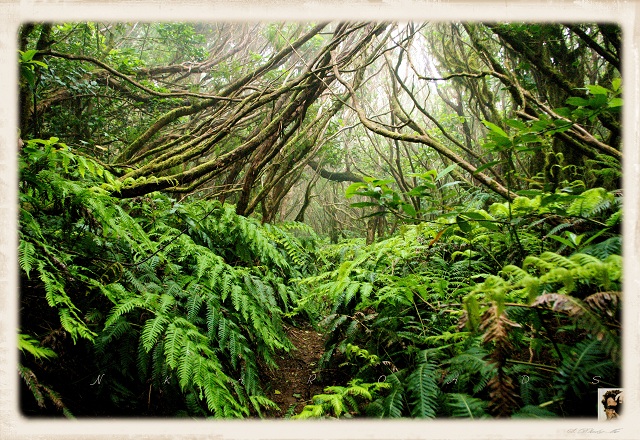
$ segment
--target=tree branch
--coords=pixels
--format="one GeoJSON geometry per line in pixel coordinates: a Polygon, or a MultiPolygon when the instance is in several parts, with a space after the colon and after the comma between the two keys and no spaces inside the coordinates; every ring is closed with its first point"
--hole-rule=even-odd
{"type": "Polygon", "coordinates": [[[307,163],[307,165],[325,179],[337,182],[363,182],[362,177],[354,174],[354,173],[347,171],[342,172],[330,171],[323,168],[320,165],[317,161],[312,160],[307,163]]]}
{"type": "Polygon", "coordinates": [[[482,173],[477,171],[475,167],[450,149],[425,134],[416,135],[412,134],[404,134],[386,129],[379,124],[369,119],[358,102],[354,92],[350,85],[343,79],[334,63],[333,68],[334,74],[338,81],[350,91],[353,103],[353,107],[364,126],[373,132],[389,138],[423,144],[432,148],[455,163],[468,172],[479,182],[500,195],[509,200],[513,200],[517,195],[506,188],[493,179],[482,173]]]}
{"type": "Polygon", "coordinates": [[[128,82],[134,86],[154,96],[165,98],[185,97],[184,96],[206,99],[226,101],[241,101],[241,99],[222,96],[217,95],[201,94],[189,92],[170,92],[168,93],[158,92],[141,84],[129,76],[122,73],[95,58],[87,56],[66,54],[50,50],[39,52],[41,55],[45,55],[72,60],[86,61],[90,62],[106,70],[116,76],[128,82]]]}

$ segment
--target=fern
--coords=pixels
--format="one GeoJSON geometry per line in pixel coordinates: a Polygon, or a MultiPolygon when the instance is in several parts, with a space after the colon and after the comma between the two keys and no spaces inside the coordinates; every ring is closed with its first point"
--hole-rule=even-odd
{"type": "Polygon", "coordinates": [[[584,302],[577,298],[558,294],[548,294],[542,295],[531,305],[536,306],[545,306],[555,311],[563,313],[570,317],[578,326],[590,332],[596,339],[602,343],[602,347],[606,350],[608,355],[615,361],[619,361],[620,348],[619,337],[603,320],[596,312],[599,310],[609,310],[608,303],[615,303],[617,306],[618,296],[614,293],[602,293],[599,295],[593,295],[589,297],[589,301],[584,302]]]}
{"type": "Polygon", "coordinates": [[[584,191],[567,209],[567,214],[584,217],[593,217],[610,208],[614,200],[613,194],[607,192],[602,188],[595,188],[584,191]]]}
{"type": "Polygon", "coordinates": [[[620,255],[622,248],[622,238],[619,236],[615,236],[607,239],[599,243],[588,246],[583,248],[582,252],[596,257],[601,260],[605,260],[611,255],[620,255]]]}
{"type": "Polygon", "coordinates": [[[405,387],[408,389],[412,399],[411,416],[421,418],[434,418],[436,415],[436,409],[440,392],[437,383],[436,367],[426,360],[426,352],[422,352],[421,356],[424,356],[423,361],[419,363],[415,371],[409,375],[405,387]]]}
{"type": "Polygon", "coordinates": [[[475,346],[471,346],[461,353],[453,357],[447,361],[450,365],[450,370],[451,378],[444,379],[446,381],[455,378],[461,389],[468,389],[470,393],[477,394],[484,390],[492,376],[495,374],[495,368],[485,359],[488,355],[487,351],[481,347],[475,346]]]}
{"type": "Polygon", "coordinates": [[[553,413],[553,412],[539,406],[533,405],[526,405],[521,408],[515,413],[511,416],[514,418],[534,418],[547,419],[557,417],[557,414],[553,413]]]}
{"type": "Polygon", "coordinates": [[[454,393],[450,393],[446,395],[446,405],[452,417],[461,418],[468,418],[472,419],[489,417],[486,411],[488,403],[478,398],[473,397],[466,394],[454,393]]]}
{"type": "Polygon", "coordinates": [[[325,393],[316,395],[312,398],[313,404],[305,406],[302,412],[291,418],[303,419],[324,417],[328,416],[337,418],[344,417],[350,417],[359,413],[361,404],[357,401],[364,403],[372,400],[381,390],[389,388],[389,385],[384,383],[364,383],[358,379],[354,379],[348,383],[348,387],[338,386],[329,386],[324,389],[325,393]]]}
{"type": "Polygon", "coordinates": [[[400,381],[397,374],[393,374],[386,377],[386,379],[391,386],[391,390],[388,396],[383,399],[381,403],[383,408],[383,415],[388,417],[397,418],[403,417],[402,416],[404,405],[404,395],[405,391],[404,387],[400,381]]]}
{"type": "Polygon", "coordinates": [[[95,341],[95,348],[97,352],[102,355],[106,352],[109,344],[113,341],[119,339],[124,335],[132,331],[131,325],[124,317],[120,316],[112,323],[99,334],[95,341]]]}
{"type": "Polygon", "coordinates": [[[265,397],[260,395],[251,395],[249,398],[252,404],[254,409],[258,412],[258,415],[262,416],[261,409],[267,409],[278,410],[279,406],[276,403],[265,397]]]}
{"type": "Polygon", "coordinates": [[[31,243],[25,240],[21,240],[18,247],[19,263],[21,269],[25,271],[26,275],[29,277],[31,271],[34,267],[37,260],[35,256],[36,252],[35,246],[31,243]]]}
{"type": "Polygon", "coordinates": [[[22,365],[18,365],[18,373],[25,383],[35,399],[39,407],[44,408],[46,405],[45,396],[51,401],[58,410],[67,418],[71,419],[75,418],[71,411],[67,407],[62,400],[61,396],[50,387],[39,382],[32,370],[22,365]]]}
{"type": "Polygon", "coordinates": [[[137,296],[133,296],[116,305],[108,315],[104,325],[105,329],[106,329],[112,325],[122,316],[132,311],[137,307],[142,308],[144,305],[144,299],[137,296]]]}
{"type": "Polygon", "coordinates": [[[145,325],[141,334],[141,338],[144,349],[148,352],[151,350],[156,343],[160,335],[164,330],[169,321],[166,316],[158,315],[152,319],[148,320],[145,325]]]}
{"type": "Polygon", "coordinates": [[[49,359],[57,357],[57,353],[49,348],[41,346],[39,341],[35,339],[29,335],[20,333],[18,336],[18,347],[22,352],[26,352],[30,354],[37,359],[49,359]]]}
{"type": "Polygon", "coordinates": [[[570,393],[580,399],[587,391],[594,376],[599,375],[602,377],[612,377],[615,368],[615,364],[606,354],[603,350],[601,342],[595,339],[586,339],[569,348],[562,363],[558,368],[558,374],[554,378],[554,385],[560,392],[562,397],[567,397],[570,393]]]}
{"type": "MultiPolygon", "coordinates": [[[[106,372],[113,382],[108,398],[119,408],[153,413],[153,401],[161,401],[166,414],[238,418],[276,407],[263,393],[264,369],[276,366],[275,358],[292,348],[281,321],[312,315],[329,335],[322,359],[323,366],[345,354],[350,361],[340,368],[354,378],[344,386],[327,387],[303,412],[304,417],[347,417],[364,413],[387,417],[484,417],[487,411],[497,415],[545,415],[539,400],[570,400],[585,390],[586,371],[613,374],[619,364],[619,320],[622,267],[619,236],[612,236],[621,219],[620,200],[599,189],[576,195],[548,194],[495,205],[491,215],[480,209],[487,196],[469,190],[476,208],[463,211],[461,207],[418,225],[404,225],[391,237],[366,247],[360,238],[325,247],[311,229],[303,224],[264,225],[236,214],[233,206],[205,200],[178,202],[159,192],[127,201],[108,195],[122,185],[101,166],[51,141],[31,142],[21,160],[19,265],[29,301],[39,298],[57,322],[44,322],[76,342],[82,339],[96,350],[86,365],[106,372]],[[554,229],[582,233],[582,253],[538,252],[554,229]],[[549,343],[557,328],[542,329],[543,320],[533,313],[541,309],[556,311],[562,326],[570,319],[591,336],[563,327],[575,346],[549,343]],[[517,412],[515,374],[528,373],[535,384],[542,371],[551,373],[554,387],[519,386],[525,406],[517,412]],[[513,357],[529,344],[535,352],[554,350],[548,366],[513,357]],[[464,308],[467,314],[468,332],[455,331],[464,308]],[[384,374],[387,382],[374,382],[384,374]],[[509,225],[512,235],[502,232],[509,225]]],[[[26,327],[18,344],[29,360],[39,365],[53,358],[54,353],[27,335],[40,332],[26,327]]],[[[38,403],[62,400],[25,370],[19,371],[38,403]]]]}

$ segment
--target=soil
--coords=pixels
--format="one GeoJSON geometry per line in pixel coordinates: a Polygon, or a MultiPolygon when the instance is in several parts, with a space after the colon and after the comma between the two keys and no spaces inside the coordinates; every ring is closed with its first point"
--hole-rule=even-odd
{"type": "Polygon", "coordinates": [[[313,329],[308,323],[297,328],[285,326],[288,337],[296,348],[290,352],[276,357],[278,369],[270,371],[265,390],[267,397],[279,406],[279,410],[269,411],[268,416],[278,418],[288,417],[300,413],[306,405],[312,403],[311,399],[314,395],[322,393],[326,384],[321,383],[318,364],[320,358],[324,352],[324,336],[313,329]]]}

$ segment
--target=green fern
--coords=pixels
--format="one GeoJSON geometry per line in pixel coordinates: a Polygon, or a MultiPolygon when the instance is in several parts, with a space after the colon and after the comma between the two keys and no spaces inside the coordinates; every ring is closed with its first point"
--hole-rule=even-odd
{"type": "Polygon", "coordinates": [[[20,333],[18,336],[18,348],[23,352],[29,353],[37,359],[49,359],[57,357],[57,353],[49,348],[41,346],[39,341],[29,335],[20,333]]]}
{"type": "Polygon", "coordinates": [[[427,352],[423,351],[419,356],[421,360],[416,368],[408,377],[405,387],[408,390],[411,397],[411,416],[419,418],[435,418],[437,410],[438,398],[440,392],[438,385],[437,370],[435,366],[428,361],[427,352]]]}
{"type": "Polygon", "coordinates": [[[511,416],[514,418],[532,418],[547,419],[557,417],[555,413],[539,406],[533,405],[526,405],[518,410],[518,411],[511,416]]]}
{"type": "Polygon", "coordinates": [[[593,217],[610,208],[614,201],[614,195],[601,188],[593,188],[583,192],[578,199],[574,200],[572,204],[567,209],[567,214],[582,217],[593,217]]]}
{"type": "Polygon", "coordinates": [[[382,415],[386,417],[397,418],[402,417],[404,407],[405,395],[405,389],[397,374],[395,373],[386,377],[386,383],[390,384],[391,388],[389,395],[384,398],[381,403],[382,405],[383,411],[382,415]]]}
{"type": "Polygon", "coordinates": [[[108,315],[104,325],[105,329],[106,329],[112,325],[122,316],[130,312],[136,308],[142,308],[144,305],[144,298],[137,296],[131,296],[115,306],[108,315]]]}
{"type": "Polygon", "coordinates": [[[579,399],[588,392],[590,386],[594,376],[598,375],[602,377],[613,377],[616,366],[603,349],[601,342],[595,339],[586,339],[576,344],[575,347],[568,347],[563,361],[558,368],[558,373],[554,378],[554,386],[559,390],[561,397],[567,397],[571,394],[579,399]]]}
{"type": "Polygon", "coordinates": [[[26,275],[29,277],[31,271],[36,264],[37,259],[35,255],[36,251],[35,246],[31,243],[25,240],[21,240],[18,247],[19,263],[21,269],[25,271],[26,275]]]}
{"type": "Polygon", "coordinates": [[[454,393],[448,393],[445,400],[447,409],[450,411],[451,417],[460,418],[468,418],[472,419],[481,418],[488,418],[489,416],[487,412],[487,402],[484,401],[478,398],[473,397],[466,394],[454,393]]]}
{"type": "Polygon", "coordinates": [[[145,324],[143,330],[141,334],[141,338],[144,349],[148,352],[151,350],[156,343],[160,335],[164,330],[169,321],[167,317],[163,315],[158,315],[152,319],[148,320],[145,324]]]}
{"type": "Polygon", "coordinates": [[[313,404],[305,406],[302,412],[291,418],[303,419],[325,417],[350,417],[359,414],[361,405],[375,398],[381,390],[389,388],[389,385],[385,383],[364,383],[358,379],[351,380],[347,387],[339,386],[329,386],[324,389],[325,393],[313,396],[313,404]]]}

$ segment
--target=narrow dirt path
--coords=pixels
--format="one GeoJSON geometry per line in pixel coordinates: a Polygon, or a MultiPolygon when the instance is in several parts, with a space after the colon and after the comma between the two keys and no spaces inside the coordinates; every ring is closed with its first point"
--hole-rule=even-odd
{"type": "Polygon", "coordinates": [[[287,354],[277,357],[278,369],[271,372],[267,382],[266,391],[267,397],[279,405],[280,410],[271,411],[268,415],[272,417],[280,418],[300,413],[306,404],[309,404],[312,396],[323,391],[324,385],[318,380],[318,362],[324,351],[324,336],[313,329],[310,325],[306,324],[300,328],[285,326],[288,337],[297,349],[287,354]]]}

